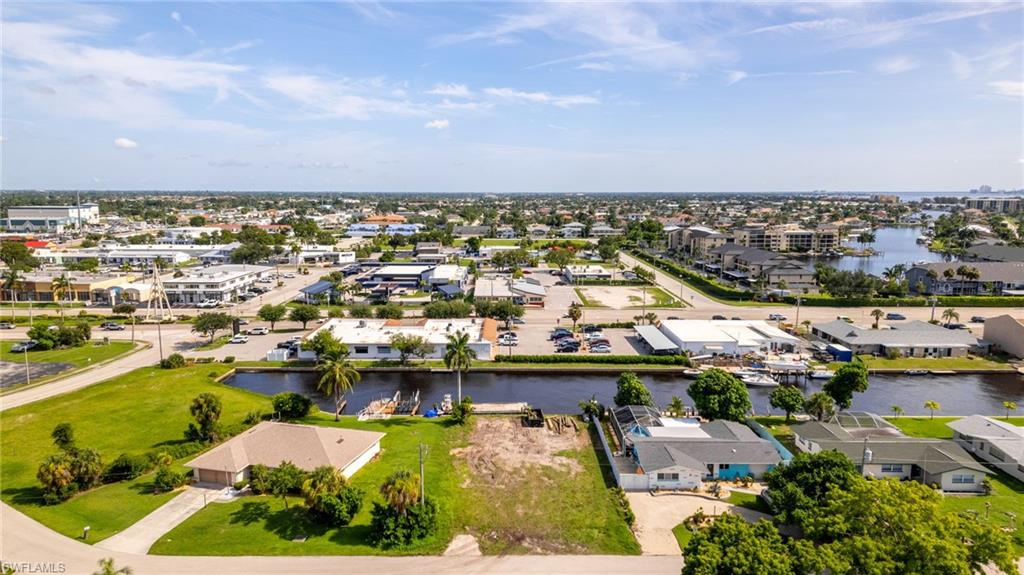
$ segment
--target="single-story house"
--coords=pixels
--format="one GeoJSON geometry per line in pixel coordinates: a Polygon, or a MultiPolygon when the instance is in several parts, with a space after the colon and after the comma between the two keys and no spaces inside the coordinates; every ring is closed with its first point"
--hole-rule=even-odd
{"type": "Polygon", "coordinates": [[[1019,480],[1024,481],[1024,428],[986,416],[972,415],[946,424],[954,431],[953,440],[966,449],[969,453],[1019,480]]]}
{"type": "Polygon", "coordinates": [[[800,343],[799,339],[763,321],[755,320],[663,320],[658,326],[659,331],[681,351],[685,351],[695,355],[742,355],[748,353],[763,351],[791,351],[800,343]]]}
{"type": "Polygon", "coordinates": [[[703,422],[696,419],[683,419],[664,417],[652,408],[645,406],[625,406],[614,410],[611,424],[623,453],[623,458],[616,458],[617,476],[621,487],[629,491],[645,491],[653,489],[690,489],[698,487],[705,481],[746,477],[762,478],[764,473],[783,462],[783,456],[772,443],[760,437],[744,424],[722,420],[703,422]]]}
{"type": "Polygon", "coordinates": [[[380,443],[384,433],[341,428],[274,422],[262,422],[185,464],[192,470],[194,481],[228,486],[248,479],[253,465],[260,464],[273,469],[288,461],[307,472],[324,465],[330,465],[340,470],[348,479],[380,452],[380,443]]]}
{"type": "Polygon", "coordinates": [[[1005,262],[974,262],[966,265],[978,271],[979,277],[975,279],[969,279],[959,276],[948,278],[943,274],[950,268],[955,273],[957,269],[965,264],[961,262],[944,262],[916,265],[906,272],[905,277],[912,290],[917,291],[920,285],[922,293],[938,295],[974,295],[981,294],[1004,295],[1024,295],[1024,261],[1007,261],[1005,262]],[[930,273],[936,276],[930,278],[930,273]]]}
{"type": "Polygon", "coordinates": [[[953,330],[921,321],[911,321],[894,325],[889,329],[872,329],[856,326],[841,320],[836,320],[811,325],[811,337],[830,343],[837,343],[849,349],[855,354],[875,354],[886,357],[890,352],[896,352],[905,357],[962,357],[978,345],[978,339],[966,330],[953,330]]]}
{"type": "Polygon", "coordinates": [[[848,457],[862,474],[868,477],[919,481],[926,485],[937,485],[945,492],[979,492],[983,490],[982,481],[987,473],[984,467],[957,443],[943,439],[908,437],[878,415],[861,412],[841,412],[825,422],[809,421],[791,426],[796,446],[802,451],[812,453],[830,450],[838,451],[848,457]]]}
{"type": "Polygon", "coordinates": [[[612,272],[600,265],[568,265],[565,269],[563,274],[567,282],[571,283],[580,280],[612,280],[612,272]]]}
{"type": "Polygon", "coordinates": [[[1024,358],[1024,313],[1020,319],[1007,314],[987,318],[984,324],[983,339],[994,346],[998,350],[1019,358],[1024,358]]]}
{"type": "Polygon", "coordinates": [[[433,348],[425,355],[424,359],[440,359],[444,356],[449,336],[461,331],[469,336],[469,347],[475,351],[478,361],[488,361],[492,359],[492,345],[497,339],[497,322],[491,318],[443,319],[411,318],[396,319],[349,319],[335,318],[329,320],[307,337],[314,337],[321,329],[330,332],[340,341],[348,346],[352,359],[373,359],[398,360],[401,354],[392,347],[392,338],[399,334],[422,337],[433,348]]]}

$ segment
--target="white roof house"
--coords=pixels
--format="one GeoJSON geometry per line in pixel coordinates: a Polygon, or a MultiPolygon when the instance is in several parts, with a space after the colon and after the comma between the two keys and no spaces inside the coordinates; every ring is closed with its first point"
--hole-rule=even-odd
{"type": "Polygon", "coordinates": [[[454,284],[462,287],[466,284],[468,277],[468,268],[459,265],[451,264],[438,265],[428,272],[426,278],[427,283],[434,285],[454,284]]]}
{"type": "Polygon", "coordinates": [[[577,280],[598,279],[610,280],[612,277],[612,272],[600,265],[570,265],[565,268],[564,274],[567,281],[572,282],[577,280]]]}
{"type": "Polygon", "coordinates": [[[1018,479],[1024,481],[1024,428],[990,417],[978,415],[972,415],[946,424],[954,431],[953,439],[970,453],[1018,479]]]}
{"type": "Polygon", "coordinates": [[[800,339],[762,321],[754,320],[663,320],[658,329],[681,350],[696,354],[715,354],[738,355],[761,351],[783,350],[795,346],[799,343],[800,339]]]}
{"type": "Polygon", "coordinates": [[[336,318],[330,320],[307,337],[313,337],[322,330],[327,330],[348,347],[353,359],[399,359],[400,355],[391,346],[391,339],[398,334],[421,337],[434,347],[433,351],[424,357],[430,359],[443,358],[449,336],[461,331],[469,335],[469,345],[476,353],[479,360],[491,360],[492,343],[497,340],[497,321],[487,318],[443,319],[409,318],[393,320],[375,319],[348,319],[336,318]]]}

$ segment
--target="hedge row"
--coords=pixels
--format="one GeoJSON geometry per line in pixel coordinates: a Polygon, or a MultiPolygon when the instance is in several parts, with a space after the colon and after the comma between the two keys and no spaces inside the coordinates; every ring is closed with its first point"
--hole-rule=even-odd
{"type": "Polygon", "coordinates": [[[734,289],[710,280],[696,272],[663,258],[657,257],[638,250],[633,250],[629,252],[635,257],[674,276],[707,295],[720,299],[738,301],[750,301],[755,299],[752,292],[734,289]]]}
{"type": "Polygon", "coordinates": [[[625,279],[615,280],[585,279],[580,280],[575,280],[572,285],[579,286],[640,286],[651,285],[651,283],[642,279],[630,280],[625,279]]]}
{"type": "Polygon", "coordinates": [[[497,363],[547,363],[551,364],[570,363],[611,364],[666,365],[691,366],[689,359],[683,355],[603,355],[589,354],[585,357],[573,354],[557,354],[553,355],[498,355],[493,359],[497,363]]]}
{"type": "MultiPolygon", "coordinates": [[[[801,296],[801,305],[807,306],[844,307],[890,307],[894,306],[907,307],[925,307],[931,305],[929,298],[920,296],[912,297],[883,297],[838,299],[825,295],[801,296]]],[[[1024,298],[1008,296],[937,296],[937,307],[1007,307],[1024,306],[1024,298]]],[[[797,298],[791,296],[784,298],[785,303],[795,304],[797,298]]]]}

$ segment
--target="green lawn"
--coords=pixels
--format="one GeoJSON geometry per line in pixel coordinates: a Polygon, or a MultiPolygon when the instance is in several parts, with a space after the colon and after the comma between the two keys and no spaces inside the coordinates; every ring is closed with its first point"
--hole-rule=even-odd
{"type": "MultiPolygon", "coordinates": [[[[857,356],[862,359],[869,369],[895,369],[899,370],[912,369],[951,370],[1014,370],[1005,361],[988,359],[973,356],[965,357],[935,358],[905,358],[893,359],[873,357],[868,355],[857,356]]],[[[829,364],[829,369],[837,369],[843,363],[834,362],[829,364]]]]}
{"type": "Polygon", "coordinates": [[[770,515],[773,515],[770,508],[765,501],[755,494],[732,491],[727,500],[729,503],[739,507],[742,507],[770,515]]]}
{"type": "MultiPolygon", "coordinates": [[[[646,290],[647,301],[646,308],[680,308],[685,306],[679,300],[668,293],[660,287],[647,287],[646,290]]],[[[635,304],[632,308],[639,308],[643,307],[643,295],[639,296],[630,296],[630,301],[635,304]]]]}
{"type": "MultiPolygon", "coordinates": [[[[938,416],[931,418],[927,416],[905,416],[895,417],[889,416],[884,418],[899,428],[906,435],[917,437],[930,437],[948,439],[952,439],[952,429],[946,424],[960,418],[938,416]]],[[[1007,422],[1019,426],[1024,426],[1024,417],[1010,417],[1007,422]]],[[[1004,415],[998,415],[998,420],[1005,420],[1004,415]]]]}
{"type": "Polygon", "coordinates": [[[46,456],[56,451],[49,436],[54,426],[64,421],[73,425],[77,444],[99,450],[106,464],[122,453],[140,454],[183,441],[183,433],[191,419],[188,409],[191,399],[203,391],[213,391],[223,400],[222,424],[237,425],[251,409],[270,410],[269,400],[263,396],[215,383],[212,376],[222,375],[230,368],[216,363],[173,370],[144,368],[84,389],[0,413],[0,498],[40,522],[65,535],[78,537],[84,524],[91,527],[90,541],[95,542],[124,529],[166,501],[167,495],[154,496],[146,486],[152,476],[144,476],[132,482],[117,483],[92,490],[59,505],[44,506],[35,475],[38,465],[46,456]]]}
{"type": "Polygon", "coordinates": [[[676,539],[681,551],[682,551],[693,536],[693,532],[688,524],[685,522],[678,525],[671,530],[676,539]]]}
{"type": "MultiPolygon", "coordinates": [[[[46,363],[53,362],[70,364],[75,368],[79,368],[105,361],[131,351],[135,346],[130,342],[113,340],[106,344],[93,340],[80,347],[48,350],[31,350],[26,354],[30,363],[46,363]]],[[[11,353],[10,348],[18,342],[15,341],[0,342],[0,361],[21,362],[25,361],[26,353],[11,353]]]]}
{"type": "Polygon", "coordinates": [[[785,420],[785,416],[763,416],[752,418],[766,428],[769,432],[793,454],[800,453],[794,442],[794,437],[789,424],[785,420]]]}

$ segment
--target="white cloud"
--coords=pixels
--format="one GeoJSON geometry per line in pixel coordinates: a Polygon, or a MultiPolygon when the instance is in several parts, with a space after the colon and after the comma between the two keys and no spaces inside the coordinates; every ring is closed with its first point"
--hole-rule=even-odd
{"type": "Polygon", "coordinates": [[[601,103],[596,97],[585,95],[554,95],[547,92],[531,92],[521,91],[510,88],[487,88],[482,91],[487,95],[503,101],[510,102],[543,104],[547,104],[562,108],[569,108],[579,105],[588,105],[601,103]]]}
{"type": "Polygon", "coordinates": [[[1009,97],[1020,98],[1024,97],[1024,82],[1020,81],[994,81],[987,84],[996,95],[1009,97]]]}
{"type": "Polygon", "coordinates": [[[450,123],[448,119],[435,119],[428,122],[424,124],[424,128],[437,130],[441,131],[446,130],[450,127],[450,123]]]}
{"type": "Polygon", "coordinates": [[[437,84],[430,90],[426,92],[430,94],[450,97],[469,98],[473,95],[465,84],[445,83],[437,84]]]}
{"type": "Polygon", "coordinates": [[[437,108],[445,110],[453,110],[476,111],[489,109],[494,107],[494,102],[466,101],[462,101],[454,102],[446,98],[441,101],[441,103],[436,105],[437,108]]]}
{"type": "Polygon", "coordinates": [[[950,50],[949,53],[952,70],[954,75],[958,78],[962,80],[970,78],[972,74],[972,67],[971,60],[967,57],[957,52],[950,50]]]}
{"type": "Polygon", "coordinates": [[[905,73],[913,70],[919,67],[919,63],[907,56],[894,56],[880,61],[876,65],[876,70],[880,73],[886,75],[896,75],[905,73]]]}
{"type": "Polygon", "coordinates": [[[172,11],[170,14],[171,19],[175,21],[176,22],[181,23],[181,17],[180,13],[176,11],[172,11]]]}
{"type": "Polygon", "coordinates": [[[192,36],[197,38],[197,33],[191,26],[184,23],[182,17],[180,13],[176,11],[171,11],[170,18],[174,21],[179,24],[181,28],[192,36]]]}
{"type": "Polygon", "coordinates": [[[786,34],[798,32],[819,31],[835,31],[844,29],[851,23],[849,19],[832,17],[820,19],[793,21],[785,23],[760,27],[740,34],[741,35],[753,35],[765,33],[782,33],[786,34]]]}
{"type": "Polygon", "coordinates": [[[134,149],[139,147],[139,145],[136,141],[126,138],[122,137],[118,137],[113,142],[115,147],[122,149],[134,149]]]}
{"type": "Polygon", "coordinates": [[[737,83],[743,80],[749,76],[746,72],[739,70],[732,70],[727,73],[726,81],[727,85],[732,85],[737,83]]]}
{"type": "Polygon", "coordinates": [[[316,116],[367,120],[376,115],[383,114],[414,116],[421,116],[427,114],[422,106],[410,102],[404,99],[382,95],[377,92],[387,87],[378,79],[360,82],[343,79],[332,79],[306,74],[279,73],[266,76],[262,80],[266,87],[304,105],[316,116]]]}
{"type": "Polygon", "coordinates": [[[588,62],[584,62],[575,67],[576,69],[607,72],[613,71],[617,70],[617,66],[610,62],[606,61],[588,62]]]}

